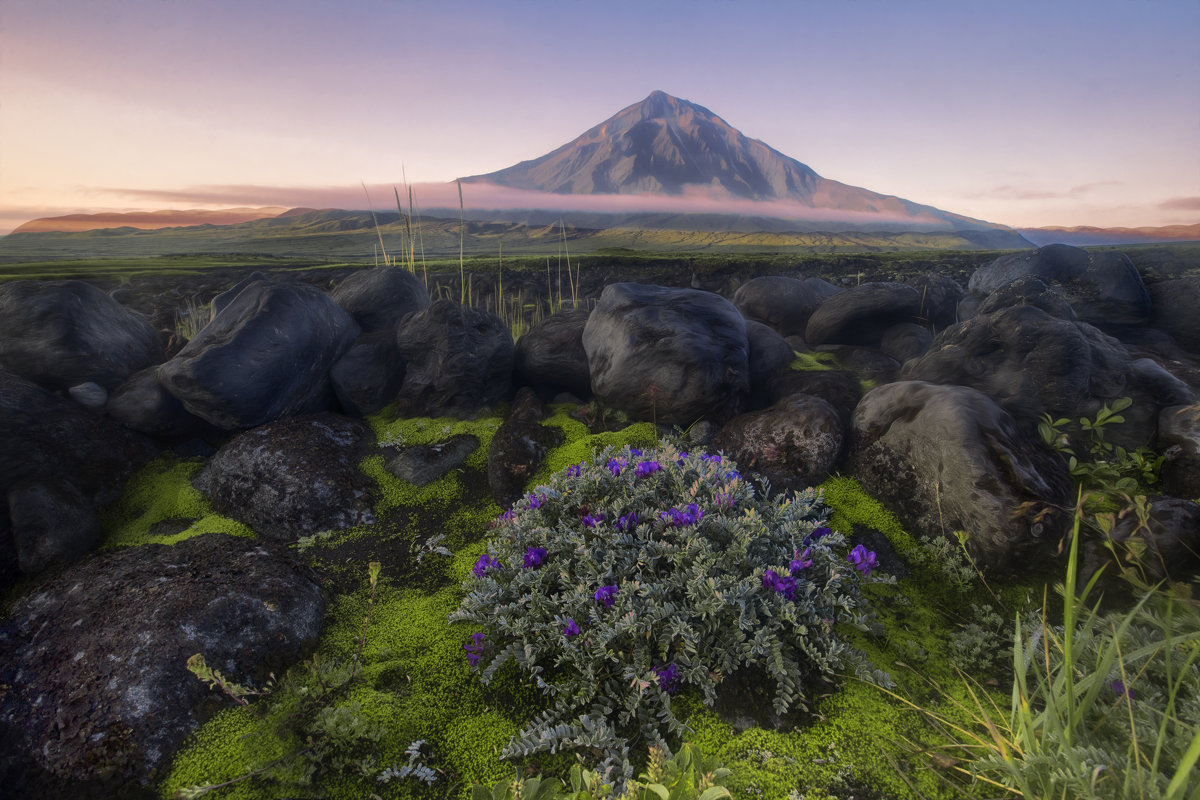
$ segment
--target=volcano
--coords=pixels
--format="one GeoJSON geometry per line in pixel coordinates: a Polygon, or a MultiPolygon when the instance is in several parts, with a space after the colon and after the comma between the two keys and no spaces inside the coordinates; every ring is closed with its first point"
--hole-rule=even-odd
{"type": "MultiPolygon", "coordinates": [[[[702,213],[713,215],[721,202],[734,204],[738,216],[781,217],[818,223],[823,229],[932,230],[996,231],[1011,232],[1009,228],[824,178],[805,164],[778,151],[759,140],[749,138],[707,108],[657,90],[640,102],[628,107],[564,145],[543,156],[495,172],[463,178],[463,183],[481,183],[525,191],[558,195],[653,195],[664,199],[664,208],[679,212],[684,206],[669,200],[705,201],[702,213]]],[[[1012,231],[1016,246],[1030,246],[1012,231]]]]}

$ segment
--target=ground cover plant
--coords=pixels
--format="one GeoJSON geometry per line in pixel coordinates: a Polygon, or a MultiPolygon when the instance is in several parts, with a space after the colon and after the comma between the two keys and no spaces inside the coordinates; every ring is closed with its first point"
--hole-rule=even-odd
{"type": "Polygon", "coordinates": [[[826,513],[812,491],[768,500],[722,456],[683,452],[669,447],[608,449],[559,473],[514,505],[474,566],[468,597],[450,619],[480,626],[464,648],[486,684],[510,660],[529,673],[555,703],[507,745],[502,755],[512,757],[569,747],[598,749],[621,787],[633,776],[630,750],[644,743],[671,752],[667,737],[682,735],[685,727],[672,710],[670,697],[693,686],[711,706],[722,683],[766,679],[774,685],[773,709],[781,715],[796,707],[806,711],[817,687],[845,669],[882,684],[890,681],[834,633],[834,623],[845,622],[867,631],[872,617],[860,587],[871,575],[874,556],[862,547],[847,548],[843,537],[821,524],[826,513]]]}

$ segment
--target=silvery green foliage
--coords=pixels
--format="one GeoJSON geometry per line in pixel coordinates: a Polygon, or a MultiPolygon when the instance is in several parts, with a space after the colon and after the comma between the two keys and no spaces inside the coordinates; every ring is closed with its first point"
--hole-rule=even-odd
{"type": "Polygon", "coordinates": [[[426,744],[424,740],[415,740],[405,750],[407,761],[406,765],[388,767],[377,776],[377,781],[381,783],[387,783],[393,780],[401,780],[411,776],[427,785],[432,785],[436,780],[436,772],[430,767],[423,763],[423,755],[422,748],[426,744]]]}
{"type": "Polygon", "coordinates": [[[860,588],[869,578],[848,563],[844,538],[821,525],[828,513],[813,490],[776,497],[742,477],[729,459],[664,447],[646,452],[609,448],[590,461],[557,474],[502,515],[487,551],[464,586],[469,594],[450,620],[471,622],[481,628],[463,648],[486,684],[511,659],[530,674],[555,703],[508,744],[505,757],[572,746],[599,748],[609,769],[630,777],[629,745],[639,739],[670,752],[663,737],[683,730],[671,707],[671,693],[692,687],[711,705],[722,682],[737,682],[752,668],[774,682],[776,712],[808,707],[811,681],[850,669],[868,680],[889,681],[834,633],[835,624],[848,623],[865,630],[873,617],[860,588]]]}

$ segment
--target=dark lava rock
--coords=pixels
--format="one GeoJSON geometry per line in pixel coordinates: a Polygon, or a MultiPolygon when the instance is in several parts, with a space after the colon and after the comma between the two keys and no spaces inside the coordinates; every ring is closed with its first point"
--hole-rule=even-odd
{"type": "Polygon", "coordinates": [[[479,438],[469,434],[457,434],[444,441],[428,445],[416,445],[406,448],[386,463],[384,468],[390,473],[419,487],[425,486],[441,477],[464,462],[480,445],[479,438]]]}
{"type": "Polygon", "coordinates": [[[329,413],[282,420],[239,434],[213,456],[192,482],[210,500],[217,511],[245,523],[259,535],[272,539],[290,541],[326,530],[337,530],[375,522],[369,495],[370,481],[357,467],[367,448],[368,427],[361,421],[329,413]]]}
{"type": "Polygon", "coordinates": [[[591,397],[591,388],[587,357],[582,341],[583,331],[590,314],[590,309],[575,309],[551,315],[542,320],[516,341],[514,360],[514,378],[518,384],[533,387],[543,399],[549,399],[562,392],[568,392],[581,399],[591,397]]]}
{"type": "Polygon", "coordinates": [[[831,354],[841,367],[856,374],[860,380],[880,384],[895,380],[901,368],[901,363],[894,358],[874,348],[839,345],[820,345],[815,351],[831,354]]]}
{"type": "Polygon", "coordinates": [[[1018,278],[1010,283],[995,289],[979,302],[976,315],[984,315],[1007,308],[1026,305],[1036,307],[1057,318],[1069,321],[1077,320],[1077,315],[1068,302],[1061,287],[1055,284],[1049,283],[1037,276],[1030,275],[1018,278]]]}
{"type": "Polygon", "coordinates": [[[103,537],[94,506],[77,488],[67,482],[25,481],[8,489],[7,500],[20,572],[37,573],[54,564],[77,560],[101,544],[103,537]]]}
{"type": "Polygon", "coordinates": [[[901,364],[909,360],[923,355],[929,348],[933,340],[933,334],[926,328],[915,323],[906,322],[894,325],[886,330],[882,335],[879,348],[882,353],[901,364]]]}
{"type": "Polygon", "coordinates": [[[214,296],[210,304],[211,308],[211,314],[210,321],[217,316],[245,289],[256,282],[271,282],[269,276],[260,271],[254,271],[248,276],[239,281],[228,289],[214,296]]]}
{"type": "Polygon", "coordinates": [[[1153,284],[1147,289],[1153,301],[1152,324],[1166,331],[1183,347],[1193,353],[1200,355],[1200,277],[1192,276],[1153,284]]]}
{"type": "Polygon", "coordinates": [[[584,329],[583,344],[587,354],[593,392],[599,400],[636,418],[670,424],[689,425],[702,417],[725,422],[746,407],[749,385],[748,346],[744,320],[735,307],[721,296],[700,291],[619,282],[606,286],[584,329]]]}
{"type": "Polygon", "coordinates": [[[16,483],[31,480],[50,484],[71,483],[98,508],[119,499],[125,480],[157,453],[157,448],[148,440],[110,420],[42,389],[34,384],[0,368],[0,496],[16,483]]]}
{"type": "Polygon", "coordinates": [[[224,430],[254,427],[274,420],[327,409],[332,397],[328,374],[331,367],[360,332],[353,320],[324,293],[310,286],[279,285],[261,281],[249,284],[192,340],[175,357],[158,368],[157,378],[191,413],[224,430]]]}
{"type": "Polygon", "coordinates": [[[150,367],[133,374],[112,392],[106,407],[108,416],[130,429],[147,435],[159,437],[179,437],[189,435],[207,426],[204,421],[188,412],[181,401],[165,389],[158,380],[156,368],[150,367]]]}
{"type": "Polygon", "coordinates": [[[956,531],[966,531],[974,558],[991,567],[1016,567],[1023,551],[1051,538],[1045,524],[1033,521],[1032,514],[1016,514],[1026,501],[1061,506],[1070,504],[1070,481],[1064,461],[1040,442],[1023,436],[1013,418],[985,395],[971,388],[906,381],[879,387],[864,396],[854,415],[853,472],[868,492],[895,513],[908,529],[950,536],[956,531]]]}
{"type": "Polygon", "coordinates": [[[381,409],[392,400],[403,383],[405,372],[405,364],[397,349],[394,332],[386,330],[362,334],[335,362],[330,372],[330,379],[334,392],[343,411],[354,416],[364,417],[381,409]]]}
{"type": "Polygon", "coordinates": [[[944,329],[958,321],[958,303],[967,295],[962,286],[951,277],[934,273],[926,273],[904,281],[921,294],[921,305],[919,315],[924,322],[932,326],[934,330],[944,329]]]}
{"type": "MultiPolygon", "coordinates": [[[[1135,534],[1146,546],[1146,551],[1139,561],[1147,579],[1153,582],[1165,579],[1181,582],[1191,580],[1200,570],[1200,504],[1175,497],[1157,497],[1150,500],[1146,525],[1135,532],[1140,522],[1136,514],[1129,514],[1116,521],[1110,535],[1116,543],[1125,543],[1135,534]]],[[[1103,560],[1110,558],[1105,550],[1103,560]]]]}
{"type": "Polygon", "coordinates": [[[842,423],[835,409],[822,398],[796,394],[772,408],[739,415],[723,427],[713,440],[712,447],[731,456],[743,470],[759,473],[769,480],[773,489],[800,489],[817,484],[827,478],[841,454],[844,442],[842,423]]]}
{"type": "Polygon", "coordinates": [[[161,361],[164,356],[158,333],[146,318],[122,306],[98,288],[80,281],[53,282],[33,281],[14,281],[0,284],[0,365],[48,389],[61,390],[92,381],[107,389],[112,389],[133,372],[161,361]]]}
{"type": "Polygon", "coordinates": [[[513,364],[513,343],[509,329],[495,314],[440,299],[427,308],[407,316],[397,331],[398,351],[407,364],[404,380],[396,399],[397,411],[400,416],[453,416],[463,418],[473,417],[494,406],[510,395],[513,364]]]}
{"type": "Polygon", "coordinates": [[[108,397],[108,392],[103,386],[91,381],[70,387],[67,391],[67,395],[74,401],[80,405],[91,410],[100,411],[105,408],[108,397]]]}
{"type": "Polygon", "coordinates": [[[1165,457],[1159,473],[1164,490],[1174,496],[1200,501],[1200,403],[1186,406],[1169,406],[1161,410],[1159,419],[1157,449],[1165,457]]]}
{"type": "Polygon", "coordinates": [[[1125,254],[1113,252],[1091,252],[1063,244],[1051,244],[1034,251],[1004,255],[973,273],[967,285],[970,292],[982,295],[988,294],[1022,277],[1035,276],[1046,282],[1062,285],[1067,301],[1081,320],[1102,328],[1113,326],[1144,325],[1149,321],[1151,308],[1150,297],[1136,269],[1125,254]]]}
{"type": "Polygon", "coordinates": [[[862,396],[862,384],[854,373],[843,370],[785,370],[776,373],[771,382],[768,395],[771,403],[776,404],[794,395],[803,394],[822,398],[834,408],[842,422],[842,431],[848,435],[855,409],[862,396]]]}
{"type": "Polygon", "coordinates": [[[394,331],[407,314],[427,308],[431,303],[428,291],[422,281],[413,273],[400,267],[369,268],[349,275],[330,293],[332,298],[342,309],[351,314],[364,332],[385,331],[394,331]]]}
{"type": "Polygon", "coordinates": [[[775,373],[790,364],[794,357],[793,350],[786,340],[771,328],[761,323],[747,320],[745,324],[748,344],[748,360],[752,407],[761,408],[771,404],[767,400],[770,385],[775,373]]]}
{"type": "Polygon", "coordinates": [[[808,322],[804,336],[810,346],[829,344],[850,345],[877,348],[884,332],[893,325],[903,322],[918,322],[922,307],[921,293],[913,287],[901,283],[871,282],[852,287],[825,300],[813,313],[808,322]]]}
{"type": "Polygon", "coordinates": [[[496,432],[489,447],[487,472],[489,489],[497,503],[504,508],[509,507],[524,494],[526,486],[543,462],[548,451],[564,442],[564,432],[556,427],[547,427],[539,424],[545,413],[534,392],[527,387],[519,391],[509,416],[496,432]]]}
{"type": "Polygon", "coordinates": [[[763,276],[754,278],[741,285],[733,295],[732,301],[745,318],[768,326],[783,336],[804,335],[809,318],[824,301],[843,290],[822,279],[812,278],[799,279],[780,276],[763,276]]]}
{"type": "Polygon", "coordinates": [[[177,544],[127,548],[91,555],[17,601],[0,631],[0,681],[8,690],[0,696],[0,733],[7,746],[0,756],[8,797],[133,797],[159,779],[186,735],[226,703],[186,669],[187,659],[198,653],[230,679],[245,684],[261,684],[270,669],[280,675],[318,636],[324,620],[324,603],[319,588],[286,561],[287,557],[251,540],[210,533],[177,544]]]}

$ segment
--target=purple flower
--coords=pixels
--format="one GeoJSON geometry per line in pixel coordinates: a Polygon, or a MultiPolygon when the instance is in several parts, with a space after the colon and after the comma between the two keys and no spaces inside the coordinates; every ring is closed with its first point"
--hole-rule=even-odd
{"type": "Polygon", "coordinates": [[[547,498],[544,494],[534,494],[530,493],[527,497],[528,504],[530,509],[538,509],[545,503],[547,498]]]}
{"type": "Polygon", "coordinates": [[[664,666],[660,667],[653,667],[653,671],[657,677],[659,687],[668,694],[674,694],[678,689],[678,671],[675,665],[671,662],[664,666]]]}
{"type": "Polygon", "coordinates": [[[722,464],[722,457],[719,455],[715,455],[705,454],[701,456],[702,461],[715,464],[722,464]]]}
{"type": "Polygon", "coordinates": [[[847,561],[854,565],[857,570],[868,576],[871,574],[871,570],[876,564],[876,555],[873,551],[869,551],[861,544],[855,547],[847,556],[847,561]]]}
{"type": "Polygon", "coordinates": [[[643,451],[637,448],[631,447],[630,449],[630,453],[632,456],[639,457],[643,454],[643,451]]]}
{"type": "Polygon", "coordinates": [[[606,464],[606,468],[615,476],[618,476],[627,463],[625,459],[609,459],[606,464]]]}
{"type": "Polygon", "coordinates": [[[660,513],[660,518],[664,520],[669,526],[679,528],[697,524],[703,517],[703,511],[694,503],[689,503],[684,510],[674,508],[660,513]]]}
{"type": "Polygon", "coordinates": [[[832,529],[825,527],[818,527],[805,537],[804,544],[807,545],[833,533],[832,529]]]}
{"type": "Polygon", "coordinates": [[[734,496],[730,493],[721,493],[719,492],[715,494],[715,502],[719,508],[732,508],[734,504],[734,496]]]}
{"type": "Polygon", "coordinates": [[[732,481],[740,479],[740,474],[736,471],[731,471],[725,475],[726,479],[732,481]]]}
{"type": "Polygon", "coordinates": [[[463,646],[466,653],[469,664],[473,667],[477,666],[482,657],[484,634],[483,632],[476,632],[471,637],[471,642],[463,646]]]}
{"type": "Polygon", "coordinates": [[[1118,698],[1125,697],[1132,701],[1136,699],[1136,693],[1131,689],[1127,687],[1123,681],[1118,679],[1110,682],[1109,686],[1118,698]]]}
{"type": "Polygon", "coordinates": [[[513,508],[509,508],[509,509],[502,513],[499,518],[505,521],[510,521],[514,519],[515,515],[515,511],[513,508]]]}
{"type": "Polygon", "coordinates": [[[639,522],[636,512],[632,512],[619,518],[617,528],[621,531],[628,531],[633,529],[639,522]]]}
{"type": "Polygon", "coordinates": [[[524,557],[524,568],[531,569],[539,567],[544,561],[547,555],[547,550],[542,547],[528,547],[524,557]]]}
{"type": "Polygon", "coordinates": [[[602,513],[598,513],[596,514],[589,514],[583,517],[582,521],[585,526],[593,529],[599,522],[603,522],[606,516],[602,513]]]}
{"type": "Polygon", "coordinates": [[[657,461],[644,461],[638,463],[635,469],[635,474],[639,477],[646,477],[662,469],[657,461]]]}
{"type": "Polygon", "coordinates": [[[615,598],[619,591],[618,586],[614,585],[608,585],[598,588],[594,594],[594,599],[606,608],[612,607],[615,598]]]}
{"type": "Polygon", "coordinates": [[[476,577],[482,578],[490,568],[500,568],[501,565],[497,558],[495,558],[485,553],[477,561],[473,567],[472,571],[476,577]]]}
{"type": "Polygon", "coordinates": [[[563,633],[566,638],[570,638],[579,635],[581,632],[573,618],[568,618],[567,623],[564,627],[563,633]]]}
{"type": "Polygon", "coordinates": [[[809,557],[811,553],[811,548],[807,548],[801,553],[798,549],[794,553],[794,558],[789,564],[789,570],[791,575],[795,576],[801,571],[813,565],[813,560],[809,557]]]}
{"type": "Polygon", "coordinates": [[[580,477],[584,464],[580,463],[572,466],[567,469],[565,474],[569,477],[580,477]]]}
{"type": "Polygon", "coordinates": [[[796,583],[794,578],[787,576],[780,576],[774,571],[769,569],[765,571],[763,579],[763,586],[767,589],[783,595],[790,600],[795,600],[796,583]]]}
{"type": "Polygon", "coordinates": [[[689,453],[684,452],[680,452],[676,460],[677,465],[681,466],[685,463],[689,453]]]}

